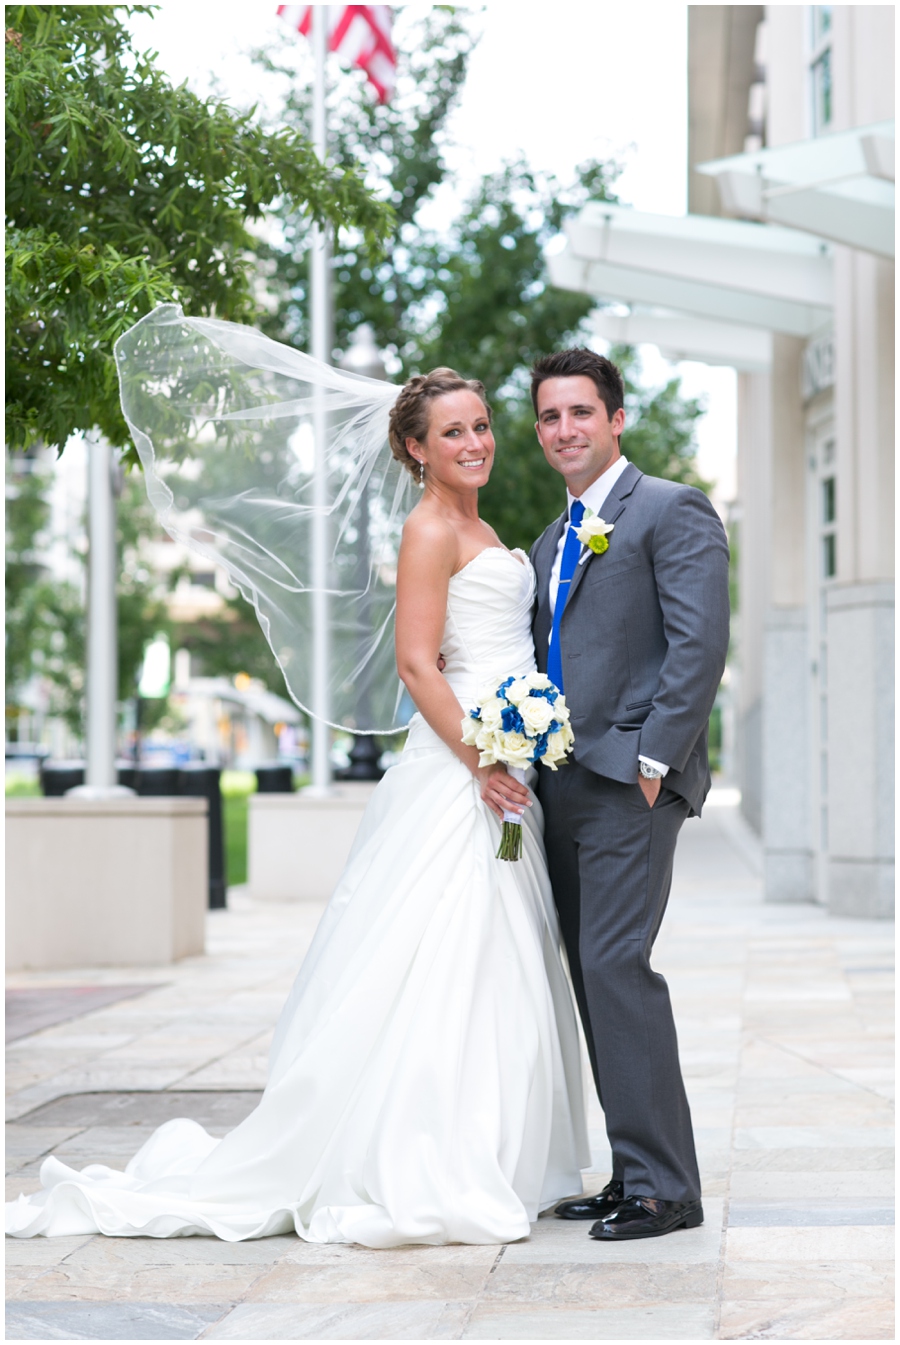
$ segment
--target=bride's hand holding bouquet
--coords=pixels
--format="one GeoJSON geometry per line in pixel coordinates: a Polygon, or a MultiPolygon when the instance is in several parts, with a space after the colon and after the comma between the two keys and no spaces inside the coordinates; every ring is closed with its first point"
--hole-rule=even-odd
{"type": "MultiPolygon", "coordinates": [[[[518,677],[512,675],[482,689],[480,705],[469,712],[462,722],[462,738],[465,745],[474,747],[480,752],[479,765],[483,768],[502,762],[511,777],[523,785],[528,767],[539,762],[555,771],[571,749],[574,740],[564,696],[545,674],[534,671],[518,677]]],[[[520,859],[522,848],[521,813],[504,811],[502,836],[497,858],[513,861],[520,859]]]]}

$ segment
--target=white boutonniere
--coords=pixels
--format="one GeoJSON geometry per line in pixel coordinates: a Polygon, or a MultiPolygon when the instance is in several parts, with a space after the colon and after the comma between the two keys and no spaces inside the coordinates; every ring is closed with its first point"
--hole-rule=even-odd
{"type": "Polygon", "coordinates": [[[613,530],[615,525],[611,523],[606,523],[603,518],[587,510],[581,524],[576,530],[578,540],[596,554],[603,554],[609,547],[609,535],[613,530]]]}

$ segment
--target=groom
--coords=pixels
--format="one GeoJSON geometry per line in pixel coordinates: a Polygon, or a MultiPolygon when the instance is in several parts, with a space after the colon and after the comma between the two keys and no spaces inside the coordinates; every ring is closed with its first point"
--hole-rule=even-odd
{"type": "Polygon", "coordinates": [[[686,817],[699,814],[710,785],[707,751],[708,720],[725,663],[729,637],[728,550],[723,526],[706,496],[698,489],[642,474],[619,450],[625,420],[623,380],[614,363],[584,348],[544,356],[533,368],[531,385],[538,437],[548,462],[567,482],[567,512],[550,525],[530,550],[538,585],[534,632],[538,664],[564,690],[575,736],[574,760],[556,772],[540,771],[539,795],[545,814],[548,863],[568,960],[613,1157],[612,1178],[599,1196],[566,1201],[555,1210],[561,1218],[594,1220],[590,1236],[608,1241],[654,1236],[702,1223],[700,1185],[689,1109],[679,1066],[676,1034],[667,985],[648,960],[668,901],[677,836],[686,817]],[[580,543],[575,530],[594,514],[613,526],[598,554],[580,543]]]}

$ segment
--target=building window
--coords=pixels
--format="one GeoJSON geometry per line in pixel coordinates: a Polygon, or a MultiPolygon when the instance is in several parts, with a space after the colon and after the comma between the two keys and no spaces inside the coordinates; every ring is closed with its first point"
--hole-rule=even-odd
{"type": "Polygon", "coordinates": [[[832,59],[831,40],[832,6],[813,6],[811,10],[812,18],[810,69],[810,80],[812,111],[812,129],[814,135],[822,134],[830,126],[832,119],[832,59]]]}
{"type": "MultiPolygon", "coordinates": [[[[825,579],[835,578],[837,571],[836,532],[836,482],[834,474],[821,478],[821,516],[820,520],[822,532],[822,574],[825,579]]],[[[826,447],[832,450],[830,455],[833,459],[833,444],[830,440],[826,447]]]]}
{"type": "Polygon", "coordinates": [[[830,32],[832,21],[832,6],[812,6],[813,30],[813,37],[814,43],[822,42],[830,32]]]}

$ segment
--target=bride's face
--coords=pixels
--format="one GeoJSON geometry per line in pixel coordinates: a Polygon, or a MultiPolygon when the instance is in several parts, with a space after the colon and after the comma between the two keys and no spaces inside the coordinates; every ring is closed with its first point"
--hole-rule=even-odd
{"type": "Polygon", "coordinates": [[[426,465],[426,481],[458,491],[470,491],[486,485],[492,467],[495,445],[486,408],[477,395],[466,388],[436,397],[431,404],[428,434],[423,443],[408,439],[406,448],[426,465]]]}

